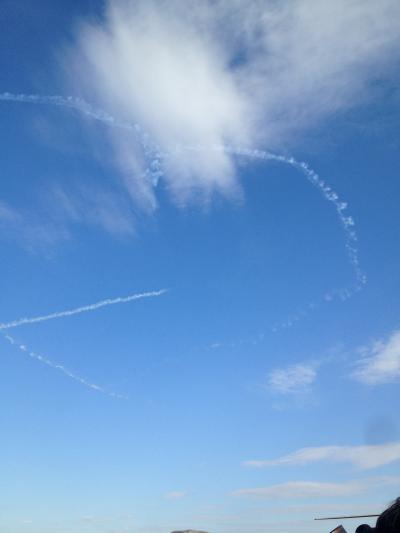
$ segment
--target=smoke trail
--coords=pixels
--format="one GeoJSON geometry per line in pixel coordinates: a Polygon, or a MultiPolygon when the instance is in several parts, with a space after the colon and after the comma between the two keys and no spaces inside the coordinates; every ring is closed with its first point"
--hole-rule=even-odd
{"type": "MultiPolygon", "coordinates": [[[[312,185],[318,189],[326,200],[332,203],[336,211],[340,223],[344,231],[346,240],[345,247],[355,278],[355,284],[352,289],[348,288],[331,289],[323,295],[320,299],[312,301],[296,312],[291,314],[284,320],[273,324],[266,330],[271,334],[291,327],[296,323],[308,316],[323,304],[328,303],[337,298],[342,301],[346,301],[363,288],[367,282],[367,278],[360,265],[357,243],[358,239],[354,220],[349,214],[345,214],[348,204],[340,199],[339,195],[305,162],[299,161],[292,157],[288,157],[263,150],[240,148],[219,145],[211,147],[195,146],[178,146],[176,150],[206,151],[211,150],[223,151],[236,156],[267,161],[275,161],[280,163],[287,164],[300,171],[312,185]]],[[[225,342],[214,342],[205,348],[210,349],[218,349],[224,347],[235,347],[245,344],[255,345],[264,341],[265,331],[245,339],[241,339],[225,342]]]]}
{"type": "Polygon", "coordinates": [[[135,294],[129,296],[103,300],[99,302],[80,307],[70,310],[56,312],[43,316],[28,318],[22,318],[6,323],[0,323],[0,330],[4,330],[13,328],[28,324],[32,324],[58,318],[75,315],[81,313],[93,311],[106,306],[129,302],[140,299],[159,296],[167,292],[167,289],[161,289],[161,290],[135,294]]]}
{"type": "Polygon", "coordinates": [[[143,177],[150,178],[151,183],[157,183],[163,173],[160,167],[160,161],[167,155],[162,152],[157,144],[152,141],[150,135],[142,129],[140,125],[118,120],[114,117],[102,109],[95,107],[81,98],[70,96],[65,97],[57,95],[17,94],[13,94],[8,92],[0,93],[0,101],[41,105],[47,105],[66,108],[73,109],[90,118],[105,124],[110,127],[127,130],[134,133],[143,150],[146,157],[150,162],[149,168],[145,171],[143,177]]]}
{"type": "Polygon", "coordinates": [[[21,344],[9,335],[3,335],[6,340],[12,345],[31,358],[60,372],[84,386],[91,389],[117,399],[128,399],[127,397],[114,392],[110,392],[98,385],[72,372],[62,365],[54,362],[45,356],[36,353],[30,350],[25,344],[21,344]]]}
{"type": "MultiPolygon", "coordinates": [[[[118,120],[103,110],[94,107],[82,99],[73,97],[30,95],[5,93],[0,94],[0,101],[7,101],[36,104],[45,104],[75,109],[83,114],[106,124],[111,127],[120,128],[135,132],[139,138],[145,154],[150,162],[149,167],[145,173],[146,178],[149,174],[155,184],[163,174],[161,162],[180,150],[203,151],[216,150],[239,156],[267,161],[274,161],[289,165],[301,172],[312,185],[319,189],[325,199],[333,204],[336,210],[339,221],[345,231],[347,253],[356,279],[355,291],[359,291],[366,283],[366,277],[361,268],[356,244],[357,236],[353,218],[344,213],[347,208],[347,203],[340,200],[338,194],[305,162],[299,161],[293,158],[262,150],[224,146],[177,146],[174,151],[162,152],[158,146],[152,141],[150,136],[137,124],[132,124],[118,120]]],[[[354,291],[347,289],[334,289],[324,296],[325,301],[330,301],[336,297],[345,300],[351,297],[354,291]]],[[[290,326],[293,321],[289,319],[290,326]]],[[[316,305],[310,302],[310,306],[316,305]]]]}
{"type": "MultiPolygon", "coordinates": [[[[240,157],[276,162],[289,165],[301,172],[310,183],[319,190],[323,197],[333,205],[345,234],[345,245],[348,256],[355,278],[356,283],[352,289],[346,288],[332,289],[323,295],[320,299],[312,301],[296,312],[288,316],[286,320],[274,323],[266,330],[271,334],[291,327],[317,309],[324,303],[328,303],[337,298],[344,302],[351,297],[355,292],[359,291],[365,286],[367,279],[361,268],[357,246],[357,236],[353,218],[346,213],[347,203],[341,200],[336,192],[305,162],[299,161],[292,157],[288,157],[263,150],[225,146],[176,146],[175,149],[164,152],[139,125],[117,120],[105,111],[94,107],[82,99],[73,97],[28,95],[17,95],[6,92],[0,95],[0,101],[6,101],[57,106],[74,109],[81,113],[110,127],[122,129],[133,132],[141,145],[149,165],[142,177],[149,180],[155,186],[163,175],[163,162],[176,155],[181,150],[203,151],[218,150],[240,157]]],[[[81,312],[92,310],[93,306],[87,306],[79,309],[31,319],[23,319],[6,324],[0,324],[0,330],[17,326],[81,312]]],[[[248,338],[229,342],[215,342],[207,348],[212,349],[228,346],[232,347],[243,344],[257,344],[264,341],[266,333],[262,332],[248,338]]],[[[127,299],[118,299],[94,304],[95,308],[124,301],[130,301],[131,297],[127,299]]],[[[165,291],[159,291],[159,293],[148,295],[158,295],[165,291]]]]}
{"type": "Polygon", "coordinates": [[[66,97],[57,95],[49,96],[42,96],[34,94],[14,94],[7,92],[0,94],[0,101],[5,101],[19,103],[23,103],[45,105],[49,105],[74,109],[91,118],[104,123],[110,126],[125,129],[132,131],[139,132],[140,128],[138,124],[132,125],[132,124],[117,120],[103,110],[96,108],[84,100],[80,98],[70,96],[66,97]]]}
{"type": "MultiPolygon", "coordinates": [[[[348,255],[356,280],[356,290],[360,290],[366,283],[366,276],[361,270],[356,243],[357,243],[357,237],[354,220],[351,216],[344,213],[347,208],[347,203],[342,201],[339,196],[315,171],[311,169],[307,163],[295,160],[293,157],[287,157],[275,154],[265,151],[254,150],[250,151],[245,150],[243,154],[253,158],[268,160],[272,160],[288,164],[303,173],[308,181],[318,189],[319,189],[325,199],[333,204],[336,210],[338,218],[344,230],[346,238],[346,247],[348,255]]],[[[333,298],[336,294],[343,299],[347,299],[350,295],[346,289],[342,289],[326,294],[326,299],[333,298]]],[[[236,151],[239,155],[241,151],[236,151]]]]}
{"type": "MultiPolygon", "coordinates": [[[[361,269],[356,245],[357,237],[354,226],[354,221],[352,217],[344,214],[348,204],[340,200],[338,195],[306,162],[298,161],[292,157],[288,157],[263,150],[240,148],[225,146],[203,147],[178,146],[177,150],[207,151],[212,150],[223,151],[238,156],[267,161],[274,161],[289,165],[301,172],[311,184],[318,188],[326,200],[333,204],[337,212],[339,220],[345,232],[346,238],[346,249],[357,281],[356,290],[360,290],[366,283],[366,277],[361,269]]],[[[163,174],[160,161],[167,159],[172,153],[163,153],[157,145],[151,141],[151,138],[137,123],[133,124],[118,120],[103,110],[95,107],[82,99],[70,96],[64,97],[59,95],[47,96],[20,94],[5,92],[0,95],[0,101],[5,101],[56,106],[74,109],[91,118],[99,121],[109,126],[134,132],[140,141],[146,156],[150,162],[149,167],[145,173],[151,177],[155,184],[163,174]]],[[[328,299],[337,296],[347,299],[351,294],[345,295],[346,288],[338,291],[333,291],[327,297],[328,299]]]]}
{"type": "MultiPolygon", "coordinates": [[[[334,205],[339,221],[345,232],[346,244],[345,244],[349,259],[351,265],[356,279],[356,291],[360,290],[366,283],[366,277],[361,268],[356,244],[358,239],[356,234],[354,221],[351,216],[344,213],[348,206],[347,203],[342,201],[337,193],[305,162],[299,161],[292,157],[288,157],[263,150],[240,148],[225,146],[201,147],[203,146],[182,146],[177,148],[194,151],[200,151],[215,150],[239,156],[267,161],[275,161],[280,163],[287,164],[300,171],[312,185],[319,189],[325,199],[334,205]]],[[[353,292],[348,289],[334,289],[324,296],[327,302],[337,296],[343,300],[348,299],[353,292]]]]}

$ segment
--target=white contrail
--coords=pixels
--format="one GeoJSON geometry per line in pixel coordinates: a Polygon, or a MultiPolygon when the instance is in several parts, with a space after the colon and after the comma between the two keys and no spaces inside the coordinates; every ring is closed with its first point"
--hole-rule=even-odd
{"type": "MultiPolygon", "coordinates": [[[[239,156],[267,161],[275,161],[280,163],[287,164],[300,171],[312,185],[319,189],[325,199],[333,204],[336,210],[340,223],[344,229],[346,240],[346,248],[348,255],[356,280],[356,290],[360,290],[366,283],[366,277],[361,268],[356,245],[357,239],[354,220],[351,216],[344,213],[347,208],[347,203],[341,200],[336,192],[305,162],[299,161],[292,157],[288,157],[263,150],[251,149],[217,145],[212,147],[194,146],[178,146],[178,150],[182,149],[196,151],[204,151],[215,150],[239,156]]],[[[332,299],[337,296],[344,300],[350,297],[352,292],[348,289],[338,289],[326,294],[326,300],[332,299]]]]}
{"type": "MultiPolygon", "coordinates": [[[[201,151],[217,150],[239,156],[244,156],[248,158],[275,161],[289,165],[303,173],[307,180],[320,190],[326,200],[333,204],[337,212],[339,220],[344,229],[346,237],[346,249],[357,281],[356,290],[360,290],[366,282],[366,277],[361,269],[356,245],[357,237],[354,226],[354,221],[352,217],[344,214],[348,204],[340,200],[338,194],[314,171],[304,162],[298,161],[292,157],[288,157],[263,150],[231,147],[227,146],[202,147],[178,146],[178,151],[182,148],[186,150],[201,151]]],[[[151,161],[148,173],[154,176],[156,182],[163,173],[160,164],[160,160],[167,159],[170,153],[163,153],[157,145],[151,141],[150,135],[143,131],[139,124],[133,124],[118,120],[104,110],[94,107],[83,99],[70,96],[66,97],[58,95],[43,96],[34,94],[14,94],[5,92],[0,95],[0,101],[58,106],[74,109],[91,118],[99,121],[111,127],[129,130],[136,134],[144,150],[146,157],[151,161]]],[[[341,289],[328,295],[328,299],[337,295],[344,300],[351,296],[351,291],[341,289]]]]}
{"type": "Polygon", "coordinates": [[[45,356],[36,353],[30,350],[25,344],[21,344],[9,335],[4,335],[4,338],[12,345],[31,358],[62,373],[68,377],[90,389],[100,392],[114,398],[121,399],[127,399],[127,397],[114,392],[109,392],[104,388],[72,372],[62,365],[54,362],[45,356]]]}
{"type": "MultiPolygon", "coordinates": [[[[345,231],[347,252],[356,280],[355,289],[351,290],[346,288],[332,290],[324,295],[324,300],[328,302],[337,297],[343,300],[350,298],[353,293],[362,289],[366,282],[366,277],[361,268],[356,244],[357,238],[353,218],[345,213],[348,204],[342,201],[337,194],[306,162],[298,161],[292,157],[288,157],[263,150],[225,146],[180,146],[175,147],[177,151],[183,150],[202,151],[218,150],[238,156],[269,161],[275,161],[289,165],[301,172],[311,184],[318,188],[326,200],[334,204],[340,223],[345,231]]],[[[150,162],[150,166],[146,174],[154,175],[154,183],[164,174],[159,162],[166,159],[174,154],[175,149],[168,152],[162,152],[156,144],[152,142],[150,137],[137,123],[133,124],[118,120],[103,110],[95,107],[82,99],[70,96],[64,97],[59,95],[49,96],[42,96],[34,94],[14,94],[7,92],[0,94],[0,101],[7,101],[24,103],[52,105],[75,109],[81,113],[114,128],[120,128],[135,132],[144,150],[146,156],[150,162]]],[[[315,307],[318,305],[312,302],[308,307],[315,307]]],[[[288,319],[288,324],[292,326],[293,320],[288,319]]],[[[301,316],[308,312],[300,311],[301,316]]]]}
{"type": "Polygon", "coordinates": [[[144,298],[157,297],[167,292],[167,289],[161,289],[161,290],[135,294],[123,297],[119,297],[112,299],[108,299],[95,303],[69,310],[55,312],[50,314],[36,317],[26,318],[22,318],[6,323],[0,323],[0,330],[4,330],[13,328],[28,324],[32,324],[54,319],[70,316],[86,312],[93,311],[106,306],[129,302],[144,298]]]}
{"type": "Polygon", "coordinates": [[[140,128],[138,124],[132,125],[132,124],[117,120],[106,112],[93,106],[84,100],[80,98],[69,96],[65,97],[58,95],[47,95],[43,96],[35,94],[13,94],[8,92],[0,93],[0,101],[5,101],[19,103],[23,103],[45,105],[49,105],[74,109],[91,118],[104,123],[110,126],[125,129],[132,131],[139,132],[140,128]]]}
{"type": "MultiPolygon", "coordinates": [[[[344,230],[346,241],[345,245],[356,283],[352,289],[348,288],[331,289],[318,300],[311,301],[301,309],[287,317],[284,321],[274,323],[269,329],[270,334],[289,328],[314,311],[324,303],[328,303],[337,298],[343,301],[349,300],[355,292],[360,291],[368,281],[360,265],[358,250],[356,244],[358,240],[353,217],[344,213],[348,206],[346,202],[342,201],[339,196],[307,163],[298,161],[292,157],[288,157],[263,150],[240,148],[217,145],[212,147],[194,146],[178,146],[176,150],[208,151],[213,150],[223,151],[238,156],[269,161],[276,161],[280,163],[287,164],[300,171],[312,185],[319,189],[325,199],[333,204],[340,223],[344,230]]],[[[248,338],[225,342],[214,342],[206,348],[215,349],[223,347],[234,347],[244,344],[256,345],[264,340],[265,333],[261,332],[248,338]]]]}
{"type": "Polygon", "coordinates": [[[160,160],[166,156],[152,140],[149,134],[143,130],[139,124],[134,124],[117,119],[102,109],[95,107],[81,98],[70,96],[65,97],[60,95],[15,94],[6,92],[0,94],[0,101],[41,105],[47,105],[66,108],[73,109],[84,115],[97,121],[101,122],[110,127],[127,130],[134,133],[142,148],[146,157],[150,162],[149,168],[145,171],[145,177],[150,176],[152,182],[156,183],[163,173],[160,167],[160,160]]]}

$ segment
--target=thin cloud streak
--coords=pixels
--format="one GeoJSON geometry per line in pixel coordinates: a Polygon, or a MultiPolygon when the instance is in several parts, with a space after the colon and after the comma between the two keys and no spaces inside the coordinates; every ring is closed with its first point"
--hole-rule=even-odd
{"type": "Polygon", "coordinates": [[[372,489],[377,489],[381,487],[393,485],[398,485],[400,478],[387,476],[360,480],[354,480],[341,483],[320,482],[308,481],[289,481],[285,483],[264,487],[240,489],[233,492],[233,496],[254,498],[261,499],[295,499],[322,498],[343,497],[357,495],[367,492],[372,489]]]}
{"type": "Polygon", "coordinates": [[[303,448],[296,451],[273,460],[248,460],[243,462],[243,466],[258,468],[274,467],[279,466],[307,465],[315,462],[326,461],[336,463],[349,463],[358,468],[364,470],[371,469],[386,465],[400,460],[400,442],[394,442],[376,445],[354,446],[334,446],[312,447],[303,448]]]}
{"type": "Polygon", "coordinates": [[[22,326],[23,325],[38,323],[58,318],[61,318],[87,312],[91,312],[103,307],[129,302],[140,299],[160,296],[166,293],[168,289],[161,289],[161,290],[135,294],[123,297],[119,297],[112,299],[108,299],[95,303],[69,310],[55,312],[47,315],[28,318],[22,318],[6,323],[0,323],[0,330],[5,330],[22,326]]]}
{"type": "Polygon", "coordinates": [[[164,496],[166,500],[174,501],[179,500],[183,498],[187,495],[187,492],[185,491],[171,491],[167,493],[164,496]]]}
{"type": "Polygon", "coordinates": [[[73,372],[68,369],[63,365],[56,363],[45,356],[32,351],[24,344],[19,343],[18,341],[9,335],[3,335],[4,337],[9,343],[17,348],[26,355],[35,360],[49,367],[62,373],[69,378],[88,388],[107,395],[113,398],[120,399],[129,399],[125,396],[114,392],[109,392],[104,388],[73,372]]]}
{"type": "Polygon", "coordinates": [[[46,195],[41,192],[39,208],[32,202],[29,208],[16,209],[0,201],[0,229],[3,237],[14,243],[18,241],[31,252],[41,251],[47,255],[58,242],[71,240],[72,230],[81,225],[85,225],[100,228],[112,236],[121,239],[132,238],[135,234],[135,217],[129,203],[124,197],[124,193],[119,194],[111,190],[103,189],[94,182],[90,186],[84,185],[64,187],[60,184],[51,187],[46,195]]]}

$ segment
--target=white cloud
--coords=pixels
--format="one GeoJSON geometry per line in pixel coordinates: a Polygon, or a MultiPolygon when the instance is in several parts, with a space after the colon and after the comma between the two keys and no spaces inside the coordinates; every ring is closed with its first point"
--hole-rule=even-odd
{"type": "Polygon", "coordinates": [[[357,369],[352,376],[357,380],[368,385],[378,385],[400,380],[400,330],[395,330],[387,340],[381,340],[374,343],[368,348],[362,349],[362,356],[357,362],[357,369]]]}
{"type": "Polygon", "coordinates": [[[395,486],[400,482],[399,478],[391,477],[376,478],[350,481],[342,483],[316,482],[310,481],[290,481],[285,483],[259,488],[251,488],[235,490],[234,496],[259,498],[264,499],[294,499],[343,497],[357,495],[368,491],[368,490],[394,484],[395,486]]]}
{"type": "MultiPolygon", "coordinates": [[[[231,143],[236,144],[246,140],[246,104],[236,87],[222,49],[214,37],[210,38],[197,27],[198,19],[193,19],[186,8],[178,7],[178,3],[154,2],[109,2],[103,27],[85,26],[81,29],[80,40],[82,52],[91,69],[90,74],[104,105],[118,116],[129,122],[139,122],[163,149],[171,149],[182,143],[189,145],[231,143]]],[[[213,189],[229,192],[234,188],[234,168],[229,156],[222,152],[214,152],[207,155],[179,151],[177,156],[168,160],[167,185],[175,195],[185,198],[193,192],[209,194],[213,189]]],[[[145,177],[138,146],[132,141],[128,149],[119,132],[113,138],[119,162],[129,188],[135,188],[147,205],[152,203],[152,184],[145,179],[137,183],[141,173],[145,177]],[[133,168],[133,172],[127,177],[125,173],[133,168]]]]}
{"type": "MultiPolygon", "coordinates": [[[[371,82],[384,76],[398,55],[400,36],[397,25],[400,13],[400,4],[395,0],[333,0],[322,2],[303,0],[285,0],[281,2],[226,0],[181,2],[177,0],[107,2],[102,21],[80,24],[76,48],[67,55],[66,68],[74,85],[89,99],[100,103],[120,120],[141,124],[164,153],[169,152],[163,178],[166,186],[179,203],[191,198],[207,200],[214,192],[232,195],[239,191],[233,156],[221,151],[199,152],[173,149],[178,145],[250,144],[263,142],[274,149],[295,140],[298,133],[337,112],[357,104],[369,94],[371,82]]],[[[145,171],[149,149],[131,135],[113,129],[110,133],[117,163],[123,175],[123,182],[130,193],[149,211],[156,208],[153,176],[145,171]]]]}
{"type": "Polygon", "coordinates": [[[49,194],[52,207],[52,215],[59,225],[68,226],[72,224],[87,224],[100,227],[104,230],[113,235],[122,236],[131,236],[134,232],[135,221],[132,211],[127,204],[122,195],[108,190],[103,190],[96,186],[85,186],[81,185],[74,190],[67,190],[58,186],[49,194]]]}
{"type": "Polygon", "coordinates": [[[187,495],[186,491],[172,491],[165,494],[165,499],[170,500],[178,500],[183,498],[187,495]]]}
{"type": "Polygon", "coordinates": [[[272,391],[281,394],[298,394],[305,393],[309,391],[316,378],[317,374],[315,369],[315,365],[307,364],[296,364],[283,369],[276,369],[271,372],[268,377],[268,388],[272,391]]]}
{"type": "Polygon", "coordinates": [[[60,185],[53,187],[46,193],[41,195],[39,207],[19,209],[0,202],[0,230],[5,237],[21,241],[25,247],[31,250],[51,250],[57,242],[71,239],[71,229],[79,225],[88,225],[100,228],[112,235],[121,238],[130,238],[135,232],[135,218],[132,207],[126,199],[124,193],[100,188],[96,183],[74,186],[69,185],[68,190],[60,185]]]}
{"type": "Polygon", "coordinates": [[[309,126],[337,111],[348,108],[357,103],[358,99],[367,96],[370,81],[381,77],[390,61],[390,52],[395,51],[400,39],[396,22],[392,17],[398,18],[400,7],[396,0],[388,0],[378,4],[372,0],[333,0],[322,2],[303,0],[291,0],[277,3],[263,3],[262,14],[256,7],[248,28],[247,42],[252,52],[251,60],[245,64],[243,72],[249,76],[246,85],[250,83],[263,117],[267,121],[266,134],[268,142],[309,126]]]}
{"type": "Polygon", "coordinates": [[[13,224],[20,223],[20,221],[21,217],[19,213],[16,209],[12,208],[4,202],[0,201],[0,224],[13,224]]]}
{"type": "Polygon", "coordinates": [[[13,241],[20,240],[27,249],[31,251],[39,249],[46,251],[54,246],[55,243],[61,240],[65,240],[69,238],[69,233],[66,227],[53,220],[49,224],[49,217],[43,216],[42,220],[32,211],[15,208],[8,205],[0,201],[0,229],[2,236],[13,241]]]}
{"type": "Polygon", "coordinates": [[[243,462],[244,466],[254,467],[259,468],[277,466],[304,465],[320,461],[329,461],[337,463],[349,463],[361,469],[370,469],[385,465],[400,460],[400,442],[394,442],[385,444],[365,446],[337,446],[311,447],[300,449],[292,453],[273,460],[250,460],[243,462]]]}

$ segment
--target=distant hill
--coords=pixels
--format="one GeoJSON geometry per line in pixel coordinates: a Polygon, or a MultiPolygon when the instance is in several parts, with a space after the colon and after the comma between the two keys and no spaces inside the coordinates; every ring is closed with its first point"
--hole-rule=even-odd
{"type": "Polygon", "coordinates": [[[195,530],[190,529],[186,530],[177,530],[170,533],[207,533],[207,532],[199,530],[195,530]]]}

